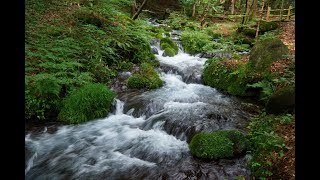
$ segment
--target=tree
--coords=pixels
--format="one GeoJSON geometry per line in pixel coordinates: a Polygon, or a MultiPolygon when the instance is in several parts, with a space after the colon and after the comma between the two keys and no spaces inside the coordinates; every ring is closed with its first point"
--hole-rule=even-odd
{"type": "Polygon", "coordinates": [[[132,17],[133,20],[135,20],[139,15],[142,11],[143,8],[147,1],[148,0],[144,0],[140,6],[137,11],[132,17]]]}

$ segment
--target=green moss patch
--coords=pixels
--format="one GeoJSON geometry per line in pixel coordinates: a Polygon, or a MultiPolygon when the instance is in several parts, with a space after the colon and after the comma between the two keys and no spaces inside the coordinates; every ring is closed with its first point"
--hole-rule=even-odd
{"type": "Polygon", "coordinates": [[[113,101],[115,94],[103,84],[88,84],[74,91],[68,96],[64,100],[63,104],[64,104],[62,109],[58,116],[59,120],[69,124],[73,124],[85,122],[93,119],[105,117],[109,111],[113,101]]]}
{"type": "Polygon", "coordinates": [[[142,65],[141,63],[140,71],[132,76],[128,79],[128,87],[132,88],[143,89],[141,88],[153,89],[161,87],[163,85],[163,81],[160,78],[158,74],[150,64],[144,63],[142,65]]]}
{"type": "Polygon", "coordinates": [[[171,57],[179,53],[178,52],[179,49],[176,43],[171,40],[172,39],[166,38],[162,38],[160,41],[160,48],[163,50],[165,50],[165,54],[171,57]]]}
{"type": "Polygon", "coordinates": [[[225,91],[233,95],[246,96],[250,96],[255,94],[251,94],[246,90],[248,89],[247,84],[258,81],[260,78],[259,76],[253,73],[247,68],[246,64],[240,64],[236,66],[232,67],[229,67],[223,64],[223,61],[221,61],[213,60],[210,64],[206,66],[203,72],[203,79],[205,84],[210,86],[214,88],[217,88],[225,91]]]}
{"type": "Polygon", "coordinates": [[[191,152],[191,154],[197,157],[202,158],[209,159],[213,159],[228,158],[240,153],[244,151],[247,147],[247,142],[245,137],[241,132],[234,130],[230,130],[226,131],[218,131],[211,133],[200,133],[195,135],[192,139],[189,145],[189,148],[191,152]]]}
{"type": "Polygon", "coordinates": [[[262,40],[255,44],[251,51],[249,61],[249,65],[255,70],[259,72],[263,72],[269,69],[271,63],[281,59],[286,55],[289,53],[287,46],[283,44],[283,43],[280,39],[276,38],[271,38],[273,39],[266,39],[262,40]]]}

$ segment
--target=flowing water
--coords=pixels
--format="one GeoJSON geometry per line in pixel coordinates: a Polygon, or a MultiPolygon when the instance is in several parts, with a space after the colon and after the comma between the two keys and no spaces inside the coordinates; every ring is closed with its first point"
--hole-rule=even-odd
{"type": "Polygon", "coordinates": [[[52,133],[45,128],[43,132],[33,133],[28,133],[25,138],[26,160],[25,171],[26,179],[166,179],[234,179],[238,176],[249,177],[251,172],[245,167],[249,156],[244,155],[228,159],[223,159],[215,161],[205,161],[192,157],[187,146],[193,135],[198,132],[210,132],[222,129],[237,129],[244,132],[250,114],[242,110],[238,99],[225,95],[213,88],[201,84],[201,75],[206,59],[184,53],[181,47],[179,53],[173,57],[163,57],[158,42],[152,46],[157,49],[159,53],[156,57],[160,62],[159,72],[162,80],[166,82],[161,88],[144,92],[138,91],[129,91],[118,94],[113,112],[101,119],[96,119],[80,125],[61,125],[52,133]]]}

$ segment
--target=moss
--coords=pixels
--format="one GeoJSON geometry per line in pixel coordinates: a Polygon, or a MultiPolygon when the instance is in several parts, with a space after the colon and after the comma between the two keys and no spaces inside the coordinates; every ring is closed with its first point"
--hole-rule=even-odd
{"type": "Polygon", "coordinates": [[[233,95],[246,96],[252,96],[255,94],[251,94],[247,92],[247,84],[258,81],[260,77],[259,77],[252,73],[247,68],[245,64],[238,65],[233,67],[228,67],[222,63],[224,62],[222,61],[213,61],[208,65],[206,66],[203,72],[203,79],[205,84],[211,86],[211,87],[220,89],[225,91],[233,95]]]}
{"type": "Polygon", "coordinates": [[[269,99],[266,105],[266,112],[268,113],[277,114],[294,111],[295,103],[295,87],[293,86],[289,86],[282,88],[274,93],[269,99]]]}
{"type": "Polygon", "coordinates": [[[70,124],[82,123],[93,119],[105,117],[109,111],[113,101],[115,94],[103,84],[88,84],[74,91],[68,96],[65,98],[63,107],[61,111],[58,116],[58,119],[63,122],[70,124]]]}
{"type": "Polygon", "coordinates": [[[151,65],[146,63],[142,63],[140,68],[139,72],[138,72],[129,78],[127,83],[128,85],[128,87],[132,88],[143,89],[141,88],[153,89],[161,87],[163,85],[163,81],[162,81],[157,73],[151,65]]]}
{"type": "Polygon", "coordinates": [[[175,52],[172,48],[168,47],[166,48],[165,49],[163,56],[167,56],[172,57],[177,54],[175,52]]]}
{"type": "Polygon", "coordinates": [[[189,145],[190,150],[193,155],[200,158],[213,159],[228,158],[240,153],[244,151],[247,147],[247,142],[245,137],[241,132],[234,130],[230,130],[228,131],[218,131],[211,133],[200,133],[195,135],[192,139],[189,145]]]}
{"type": "Polygon", "coordinates": [[[272,38],[274,39],[268,39],[262,40],[255,44],[251,51],[249,61],[249,66],[258,72],[264,72],[269,69],[270,64],[275,61],[280,59],[289,52],[287,46],[283,44],[281,40],[277,38],[272,38]]]}
{"type": "Polygon", "coordinates": [[[178,52],[178,47],[176,43],[170,39],[168,38],[162,38],[160,41],[160,47],[163,47],[162,43],[163,45],[165,43],[166,45],[167,43],[166,48],[169,44],[169,48],[170,46],[174,51],[178,52]]]}

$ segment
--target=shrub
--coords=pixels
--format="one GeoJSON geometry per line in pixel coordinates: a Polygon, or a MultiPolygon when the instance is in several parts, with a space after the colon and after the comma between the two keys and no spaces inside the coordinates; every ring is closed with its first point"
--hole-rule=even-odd
{"type": "MultiPolygon", "coordinates": [[[[184,49],[187,53],[194,54],[199,53],[204,51],[203,48],[207,45],[208,47],[208,44],[212,43],[211,41],[211,37],[205,33],[204,32],[194,31],[184,31],[181,36],[180,38],[182,45],[184,49]]],[[[212,45],[213,47],[215,46],[213,45],[212,45]]]]}
{"type": "Polygon", "coordinates": [[[104,85],[96,83],[97,84],[88,84],[74,91],[64,99],[64,104],[62,109],[58,116],[58,119],[63,122],[70,124],[82,123],[93,119],[105,117],[109,111],[115,96],[114,92],[113,92],[104,85]]]}
{"type": "Polygon", "coordinates": [[[139,72],[135,74],[129,78],[127,83],[129,88],[136,88],[140,89],[143,88],[154,89],[162,86],[163,85],[163,81],[162,81],[157,73],[151,65],[146,63],[142,63],[140,68],[139,72]]]}
{"type": "Polygon", "coordinates": [[[199,158],[214,159],[226,158],[231,157],[244,151],[247,147],[247,143],[245,137],[241,132],[234,130],[229,130],[227,131],[218,131],[211,133],[200,133],[195,135],[192,139],[189,145],[189,148],[192,154],[199,158]]]}

